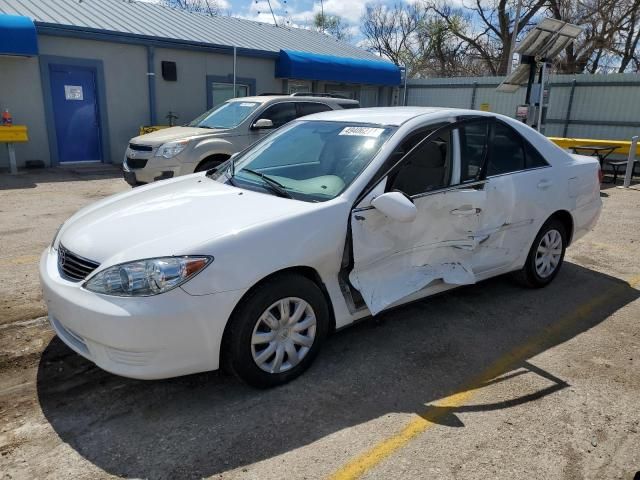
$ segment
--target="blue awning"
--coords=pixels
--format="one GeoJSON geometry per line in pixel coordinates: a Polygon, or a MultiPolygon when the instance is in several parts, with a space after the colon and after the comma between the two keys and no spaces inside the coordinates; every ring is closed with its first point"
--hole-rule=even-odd
{"type": "Polygon", "coordinates": [[[401,84],[401,73],[399,67],[392,63],[384,61],[350,58],[288,50],[280,50],[279,57],[276,63],[276,77],[295,79],[331,81],[350,83],[396,86],[401,84]]]}
{"type": "Polygon", "coordinates": [[[0,14],[0,55],[34,56],[38,54],[38,47],[36,30],[33,22],[29,17],[0,14]]]}

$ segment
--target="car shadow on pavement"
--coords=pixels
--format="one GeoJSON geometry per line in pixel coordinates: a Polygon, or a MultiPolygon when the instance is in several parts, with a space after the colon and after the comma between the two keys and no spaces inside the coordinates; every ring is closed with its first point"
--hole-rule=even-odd
{"type": "Polygon", "coordinates": [[[507,276],[466,287],[387,312],[377,321],[365,321],[330,337],[312,368],[295,382],[270,390],[255,390],[219,373],[198,374],[165,381],[134,381],[103,372],[54,338],[43,353],[37,374],[37,392],[43,413],[60,438],[86,459],[111,474],[128,477],[186,479],[205,477],[264,460],[310,444],[344,429],[397,412],[417,414],[433,422],[454,427],[464,427],[456,413],[497,410],[539,400],[567,386],[567,382],[531,364],[527,360],[594,327],[640,296],[640,292],[618,279],[567,262],[552,286],[538,290],[522,289],[507,276]],[[432,406],[437,400],[475,386],[510,380],[526,371],[545,377],[548,386],[537,392],[523,392],[522,396],[480,405],[453,407],[432,406]]]}
{"type": "Polygon", "coordinates": [[[16,175],[11,175],[5,172],[0,173],[0,190],[10,190],[35,188],[39,184],[76,181],[89,180],[95,180],[115,178],[123,178],[122,170],[120,166],[99,163],[101,164],[96,164],[72,166],[65,166],[49,168],[22,170],[16,175]]]}

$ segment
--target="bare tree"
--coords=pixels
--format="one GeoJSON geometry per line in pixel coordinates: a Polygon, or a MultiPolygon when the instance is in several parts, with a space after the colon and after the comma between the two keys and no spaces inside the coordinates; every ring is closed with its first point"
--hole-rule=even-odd
{"type": "MultiPolygon", "coordinates": [[[[446,0],[428,0],[428,5],[442,20],[454,35],[469,45],[470,51],[475,53],[484,63],[488,71],[493,75],[505,75],[510,61],[510,52],[513,30],[516,24],[515,14],[516,6],[516,0],[477,0],[473,2],[463,3],[461,7],[452,8],[446,0]]],[[[539,14],[543,13],[548,0],[523,0],[520,18],[517,22],[518,32],[526,32],[539,14]]]]}
{"type": "Polygon", "coordinates": [[[552,17],[582,26],[584,30],[582,35],[572,44],[566,48],[563,56],[555,62],[557,70],[564,73],[593,73],[615,71],[624,71],[637,55],[638,37],[638,17],[637,10],[640,6],[640,0],[579,0],[550,0],[549,10],[552,17]]]}
{"type": "Polygon", "coordinates": [[[505,75],[509,64],[512,38],[516,22],[520,40],[537,23],[546,16],[580,25],[585,30],[554,62],[554,70],[560,73],[599,73],[636,71],[640,70],[640,0],[523,0],[519,19],[515,19],[516,0],[464,0],[454,8],[449,0],[416,0],[422,3],[398,3],[392,6],[368,4],[361,27],[368,48],[400,65],[408,65],[410,76],[426,76],[430,75],[449,76],[486,74],[505,75]]]}
{"type": "Polygon", "coordinates": [[[361,20],[361,31],[365,38],[365,45],[369,50],[386,57],[397,65],[407,66],[410,75],[415,73],[422,60],[430,53],[424,42],[426,38],[418,34],[418,30],[425,20],[426,10],[418,3],[397,3],[391,7],[378,3],[376,4],[368,4],[361,20]]]}
{"type": "Polygon", "coordinates": [[[614,52],[620,56],[620,64],[618,70],[619,73],[624,73],[630,66],[637,74],[640,70],[640,18],[637,9],[633,9],[627,27],[621,31],[622,34],[620,39],[613,48],[614,52]]]}
{"type": "Polygon", "coordinates": [[[203,13],[212,16],[216,16],[220,14],[220,9],[217,0],[161,0],[160,4],[173,8],[194,12],[203,13]]]}
{"type": "Polygon", "coordinates": [[[389,59],[400,66],[406,66],[410,77],[477,75],[486,71],[468,44],[452,32],[460,28],[458,24],[465,20],[460,16],[452,13],[447,22],[425,5],[417,2],[413,3],[400,2],[390,6],[377,3],[368,5],[361,21],[361,30],[365,38],[365,46],[370,50],[389,59]]]}
{"type": "Polygon", "coordinates": [[[325,14],[321,12],[317,12],[313,19],[314,28],[318,31],[329,34],[340,40],[350,41],[352,37],[349,24],[339,16],[325,14]]]}

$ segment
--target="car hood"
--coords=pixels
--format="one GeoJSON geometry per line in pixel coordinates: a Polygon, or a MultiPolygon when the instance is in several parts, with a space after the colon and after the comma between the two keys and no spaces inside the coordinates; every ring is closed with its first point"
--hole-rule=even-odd
{"type": "Polygon", "coordinates": [[[137,259],[165,256],[195,254],[215,254],[208,250],[212,240],[225,236],[239,235],[244,230],[282,217],[303,214],[317,207],[318,203],[310,203],[237,188],[214,181],[201,173],[155,183],[104,199],[79,211],[66,222],[60,232],[59,241],[68,249],[78,255],[105,265],[111,265],[137,259]]]}
{"type": "Polygon", "coordinates": [[[181,126],[176,126],[162,129],[143,135],[135,137],[130,140],[130,143],[143,145],[158,146],[164,143],[192,137],[215,135],[225,133],[229,130],[225,129],[216,129],[200,128],[181,126]]]}

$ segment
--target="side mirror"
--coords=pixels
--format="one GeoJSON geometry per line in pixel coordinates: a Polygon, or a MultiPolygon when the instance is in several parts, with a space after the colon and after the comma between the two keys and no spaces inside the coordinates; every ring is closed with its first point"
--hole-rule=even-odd
{"type": "Polygon", "coordinates": [[[387,192],[373,199],[371,205],[389,218],[402,222],[412,222],[417,217],[417,210],[415,204],[406,196],[400,192],[387,192]]]}
{"type": "Polygon", "coordinates": [[[264,118],[261,118],[256,121],[252,126],[253,129],[268,129],[273,128],[273,124],[272,120],[264,118]]]}

